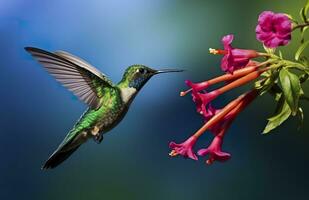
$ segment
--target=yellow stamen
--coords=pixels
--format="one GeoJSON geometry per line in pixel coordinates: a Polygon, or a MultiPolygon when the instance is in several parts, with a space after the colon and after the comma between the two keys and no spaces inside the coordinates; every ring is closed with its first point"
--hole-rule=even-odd
{"type": "Polygon", "coordinates": [[[214,160],[214,158],[211,158],[207,160],[206,163],[208,165],[209,165],[213,164],[214,160]]]}
{"type": "Polygon", "coordinates": [[[192,92],[192,88],[190,89],[189,89],[185,91],[180,92],[180,96],[184,96],[187,95],[191,90],[192,92]]]}
{"type": "Polygon", "coordinates": [[[219,53],[219,51],[215,49],[209,48],[209,51],[210,53],[215,55],[219,53]]]}
{"type": "Polygon", "coordinates": [[[178,153],[174,150],[172,150],[169,154],[169,156],[174,157],[178,155],[178,153]]]}

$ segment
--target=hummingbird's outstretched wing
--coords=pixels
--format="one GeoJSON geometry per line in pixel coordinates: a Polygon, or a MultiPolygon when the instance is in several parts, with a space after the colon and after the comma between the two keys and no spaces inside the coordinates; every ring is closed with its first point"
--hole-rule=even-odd
{"type": "Polygon", "coordinates": [[[94,67],[88,63],[81,59],[66,52],[61,51],[53,53],[40,49],[32,47],[26,47],[25,50],[27,51],[40,62],[49,73],[55,77],[55,79],[61,83],[76,95],[77,97],[88,105],[93,109],[97,109],[101,104],[100,98],[104,95],[103,90],[104,87],[113,87],[113,83],[102,73],[94,67]]]}

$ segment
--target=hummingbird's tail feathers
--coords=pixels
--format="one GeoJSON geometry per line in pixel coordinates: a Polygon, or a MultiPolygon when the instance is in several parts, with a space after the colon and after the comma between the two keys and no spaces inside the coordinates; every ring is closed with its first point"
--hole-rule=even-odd
{"type": "Polygon", "coordinates": [[[85,142],[87,141],[89,136],[86,132],[82,132],[75,129],[72,129],[67,135],[62,142],[54,152],[48,159],[43,166],[42,169],[51,169],[56,167],[68,158],[85,142]]]}
{"type": "Polygon", "coordinates": [[[56,167],[68,158],[73,153],[78,149],[80,145],[77,146],[68,150],[64,150],[63,148],[59,149],[56,150],[48,159],[45,163],[42,168],[43,170],[55,168],[56,167]]]}

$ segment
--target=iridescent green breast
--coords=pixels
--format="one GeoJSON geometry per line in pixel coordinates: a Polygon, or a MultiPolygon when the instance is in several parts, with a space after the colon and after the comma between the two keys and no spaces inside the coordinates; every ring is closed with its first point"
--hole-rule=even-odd
{"type": "Polygon", "coordinates": [[[121,97],[121,93],[119,89],[117,88],[104,88],[104,95],[101,100],[102,102],[102,106],[98,109],[97,110],[89,109],[84,113],[74,127],[75,130],[78,131],[83,130],[87,131],[92,129],[96,126],[98,129],[99,127],[99,132],[105,132],[109,130],[115,126],[120,120],[123,116],[122,117],[123,111],[127,110],[126,109],[126,106],[122,100],[121,97]]]}
{"type": "Polygon", "coordinates": [[[103,103],[101,107],[97,112],[98,114],[98,118],[96,124],[100,130],[99,132],[106,132],[113,128],[121,120],[123,116],[122,117],[124,110],[126,113],[126,106],[121,97],[121,93],[118,88],[113,88],[115,89],[109,90],[108,95],[104,96],[102,103],[103,101],[103,103]]]}

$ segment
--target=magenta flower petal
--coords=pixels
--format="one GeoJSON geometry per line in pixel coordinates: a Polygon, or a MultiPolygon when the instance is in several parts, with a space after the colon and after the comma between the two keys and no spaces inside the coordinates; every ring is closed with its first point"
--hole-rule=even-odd
{"type": "Polygon", "coordinates": [[[223,143],[222,138],[221,136],[216,136],[213,140],[209,147],[205,149],[201,149],[198,151],[198,155],[200,156],[204,156],[209,155],[209,159],[208,159],[207,163],[210,164],[214,161],[225,161],[231,158],[231,156],[229,153],[221,151],[222,141],[223,143]]]}
{"type": "Polygon", "coordinates": [[[180,144],[176,144],[175,142],[170,142],[169,146],[172,150],[170,154],[171,156],[175,156],[179,154],[187,158],[190,158],[194,160],[199,160],[193,151],[193,146],[195,145],[197,138],[194,136],[192,136],[189,138],[184,142],[180,144]]]}
{"type": "Polygon", "coordinates": [[[271,48],[275,48],[279,46],[284,46],[288,44],[291,39],[292,26],[292,22],[291,21],[287,15],[282,13],[276,13],[269,11],[263,11],[259,16],[258,20],[258,24],[256,28],[256,38],[261,42],[267,47],[271,48]]]}
{"type": "Polygon", "coordinates": [[[193,89],[192,94],[192,98],[196,106],[196,108],[197,112],[203,115],[207,113],[207,107],[210,102],[216,98],[219,94],[217,90],[207,93],[209,92],[200,93],[202,92],[195,92],[193,89]]]}
{"type": "Polygon", "coordinates": [[[230,34],[228,35],[227,35],[222,38],[222,42],[225,50],[231,49],[231,46],[230,46],[234,38],[234,35],[230,34]]]}
{"type": "Polygon", "coordinates": [[[263,11],[259,16],[258,20],[258,24],[262,26],[260,27],[264,30],[262,31],[268,32],[272,31],[272,18],[275,13],[274,13],[271,11],[263,11]]]}
{"type": "Polygon", "coordinates": [[[203,113],[204,119],[206,123],[208,120],[209,120],[221,110],[222,109],[218,109],[214,108],[210,103],[207,108],[205,113],[203,113]]]}
{"type": "Polygon", "coordinates": [[[196,92],[207,89],[209,87],[209,83],[207,81],[199,83],[193,83],[189,80],[186,80],[185,82],[188,86],[192,88],[192,90],[196,92]]]}
{"type": "Polygon", "coordinates": [[[201,93],[195,92],[193,90],[192,95],[192,99],[195,104],[196,108],[196,111],[201,114],[203,111],[202,111],[204,108],[203,109],[204,105],[202,99],[201,99],[199,94],[201,93]]]}
{"type": "Polygon", "coordinates": [[[232,42],[234,37],[233,35],[227,35],[222,38],[222,41],[224,48],[223,52],[222,50],[216,51],[220,54],[224,54],[224,56],[221,61],[221,69],[226,72],[233,73],[234,70],[240,69],[246,67],[250,60],[251,59],[259,56],[257,52],[254,50],[241,49],[233,48],[231,45],[232,42]]]}

